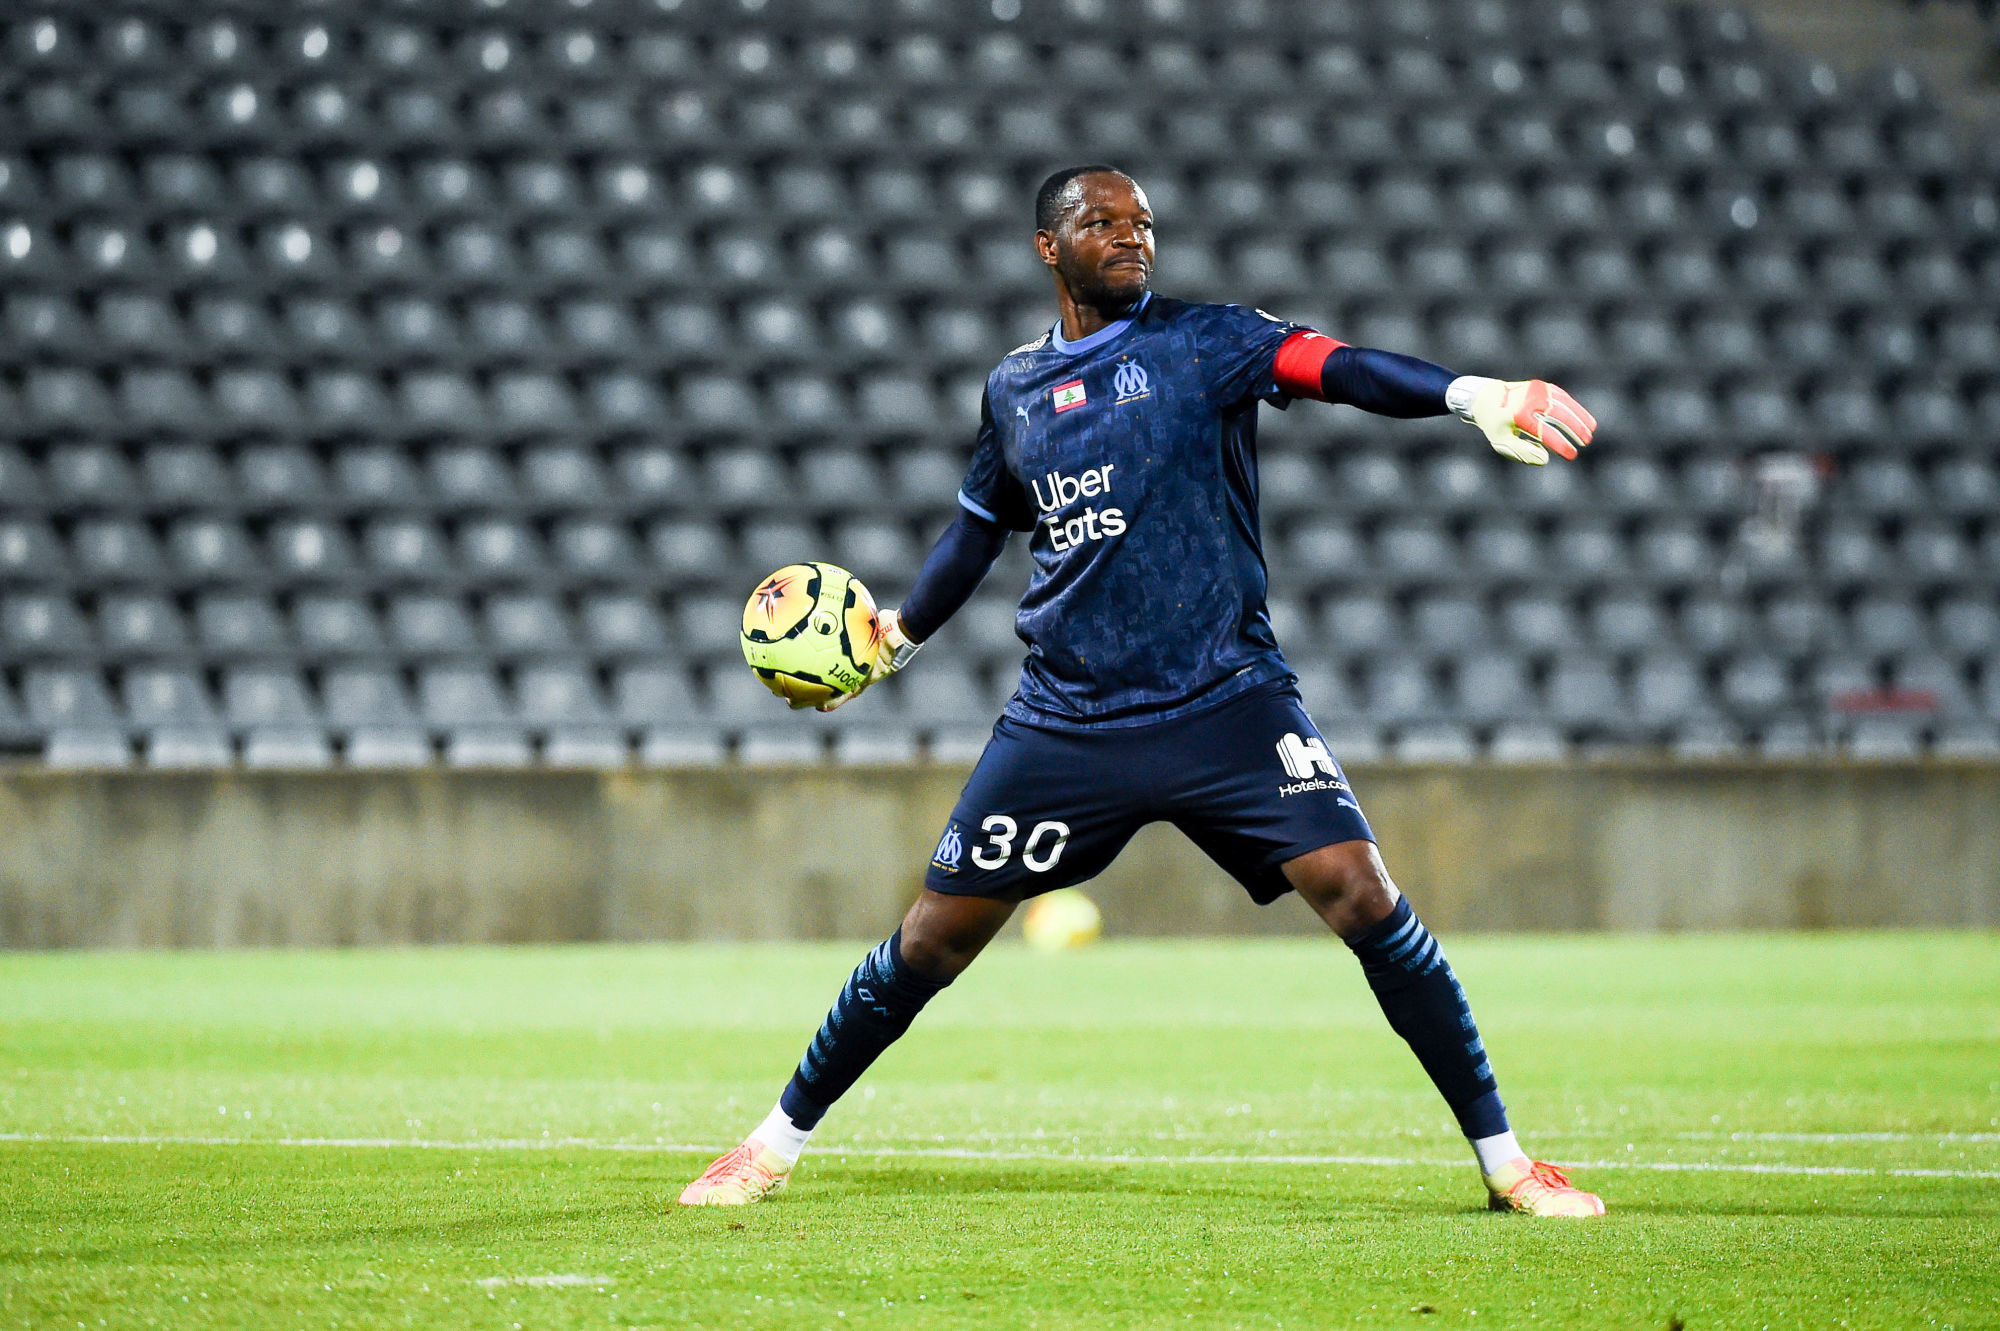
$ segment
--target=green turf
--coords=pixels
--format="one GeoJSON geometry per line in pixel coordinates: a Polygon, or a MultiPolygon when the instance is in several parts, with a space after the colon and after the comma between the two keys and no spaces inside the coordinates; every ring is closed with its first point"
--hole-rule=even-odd
{"type": "Polygon", "coordinates": [[[763,1114],[859,945],[0,956],[0,1323],[33,1326],[1547,1326],[2000,1326],[2000,937],[1874,935],[1449,940],[1523,1135],[1609,1199],[1606,1221],[1565,1224],[1487,1215],[1463,1146],[1338,945],[1284,942],[1126,943],[1053,958],[996,946],[832,1116],[786,1197],[748,1210],[685,1212],[670,1204],[683,1182],[763,1114]],[[549,1275],[594,1282],[555,1286],[495,1282],[549,1275]],[[299,1143],[331,1138],[445,1145],[299,1143]]]}

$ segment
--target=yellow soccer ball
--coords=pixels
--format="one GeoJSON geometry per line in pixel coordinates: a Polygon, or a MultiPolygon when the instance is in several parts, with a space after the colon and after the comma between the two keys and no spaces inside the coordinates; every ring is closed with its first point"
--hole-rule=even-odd
{"type": "Polygon", "coordinates": [[[1096,904],[1082,891],[1074,888],[1063,888],[1038,897],[1028,903],[1023,920],[1024,935],[1030,946],[1043,952],[1057,952],[1089,945],[1098,939],[1102,930],[1102,916],[1096,904]]]}
{"type": "Polygon", "coordinates": [[[745,658],[765,686],[795,709],[820,706],[842,695],[860,690],[877,671],[882,632],[875,603],[864,584],[845,569],[822,561],[783,566],[761,582],[750,597],[743,612],[741,642],[745,658]]]}

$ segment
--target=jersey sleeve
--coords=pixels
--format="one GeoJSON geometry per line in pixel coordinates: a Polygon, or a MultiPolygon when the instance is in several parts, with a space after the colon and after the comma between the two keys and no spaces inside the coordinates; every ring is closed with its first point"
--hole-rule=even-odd
{"type": "Polygon", "coordinates": [[[1036,513],[1017,477],[1009,470],[991,408],[990,395],[982,394],[981,421],[973,455],[958,497],[959,504],[973,514],[1011,530],[1025,532],[1034,530],[1036,513]]]}
{"type": "Polygon", "coordinates": [[[1201,339],[1203,363],[1210,369],[1210,390],[1226,410],[1253,400],[1263,400],[1283,408],[1293,399],[1279,387],[1274,366],[1279,348],[1297,333],[1314,331],[1301,324],[1239,305],[1216,306],[1201,339]]]}

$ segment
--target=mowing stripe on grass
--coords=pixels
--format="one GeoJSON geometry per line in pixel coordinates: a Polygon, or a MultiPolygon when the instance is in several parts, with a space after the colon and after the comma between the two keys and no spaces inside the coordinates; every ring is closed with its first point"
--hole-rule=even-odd
{"type": "MultiPolygon", "coordinates": [[[[573,1150],[675,1154],[714,1154],[731,1148],[715,1144],[610,1142],[583,1138],[448,1140],[377,1138],[265,1138],[180,1135],[103,1135],[0,1133],[0,1143],[84,1145],[192,1146],[450,1150],[480,1152],[573,1150]]],[[[1337,1166],[1455,1168],[1465,1161],[1386,1156],[1293,1154],[1232,1154],[1162,1155],[1028,1152],[948,1148],[846,1147],[826,1146],[817,1155],[877,1159],[912,1158],[1060,1164],[1337,1166]]],[[[1776,1163],[1686,1162],[1610,1159],[1553,1161],[1566,1168],[1790,1175],[1965,1179],[2000,1179],[2000,1170],[1894,1168],[1776,1163]]]]}

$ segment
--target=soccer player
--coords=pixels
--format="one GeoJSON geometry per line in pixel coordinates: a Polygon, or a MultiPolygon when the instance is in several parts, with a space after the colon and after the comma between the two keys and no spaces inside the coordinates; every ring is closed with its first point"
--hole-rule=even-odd
{"type": "Polygon", "coordinates": [[[1604,1204],[1518,1145],[1467,1000],[1442,950],[1390,878],[1353,791],[1307,714],[1267,617],[1254,444],[1258,405],[1308,397],[1402,418],[1458,414],[1510,459],[1538,465],[1589,443],[1596,421],[1558,386],[1460,376],[1411,357],[1349,345],[1242,306],[1187,303],[1150,292],[1155,226],[1143,189],[1117,168],[1094,164],[1055,172],[1037,192],[1035,246],[1053,278],[1060,318],[1049,332],[1008,354],[988,379],[977,440],[954,522],[934,546],[901,608],[883,612],[886,674],[900,667],[971,595],[1013,531],[1028,533],[1036,568],[1019,608],[1018,630],[1029,649],[1019,683],[942,833],[921,894],[896,932],[870,952],[850,977],[767,1119],[681,1193],[685,1205],[750,1204],[781,1189],[823,1115],[998,932],[1021,900],[1098,875],[1143,824],[1170,820],[1264,904],[1295,890],[1355,954],[1391,1026],[1410,1046],[1472,1145],[1493,1208],[1546,1216],[1599,1216],[1604,1204]]]}

